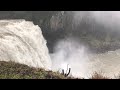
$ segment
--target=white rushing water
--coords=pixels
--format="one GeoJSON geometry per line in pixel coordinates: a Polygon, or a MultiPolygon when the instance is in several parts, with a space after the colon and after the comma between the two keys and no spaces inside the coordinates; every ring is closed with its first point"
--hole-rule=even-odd
{"type": "Polygon", "coordinates": [[[46,45],[46,41],[43,36],[40,27],[38,25],[34,25],[33,22],[22,20],[0,20],[0,61],[11,61],[19,63],[28,65],[29,66],[40,68],[45,68],[43,69],[50,70],[51,68],[51,60],[49,54],[48,49],[46,45]]]}

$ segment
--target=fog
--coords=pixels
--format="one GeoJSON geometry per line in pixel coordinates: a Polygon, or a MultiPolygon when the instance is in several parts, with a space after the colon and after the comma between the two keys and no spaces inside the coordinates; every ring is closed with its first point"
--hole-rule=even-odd
{"type": "MultiPolygon", "coordinates": [[[[73,34],[70,38],[70,36],[67,37],[66,35],[65,39],[58,40],[54,46],[54,49],[52,54],[51,55],[53,66],[52,64],[52,69],[55,71],[62,69],[64,69],[66,72],[67,66],[68,63],[71,67],[71,75],[75,77],[83,77],[87,78],[90,75],[96,71],[103,71],[104,73],[108,73],[106,75],[111,77],[115,75],[111,75],[112,71],[115,74],[113,70],[115,69],[114,64],[110,72],[109,67],[110,69],[109,64],[111,63],[107,63],[103,64],[106,57],[110,57],[108,56],[104,57],[104,53],[103,53],[100,58],[99,55],[95,54],[94,55],[82,41],[81,43],[79,36],[76,38],[73,37],[77,37],[73,34]],[[104,72],[104,69],[106,66],[107,70],[104,72]],[[96,66],[97,65],[99,66],[96,66]]],[[[118,12],[112,11],[114,12],[106,11],[74,11],[69,13],[73,15],[73,18],[72,23],[73,23],[75,28],[79,26],[83,21],[87,21],[85,22],[90,24],[88,25],[94,26],[91,24],[95,24],[95,30],[99,30],[101,29],[97,29],[97,24],[104,26],[105,28],[104,30],[100,30],[102,31],[106,30],[107,32],[112,31],[119,31],[120,25],[120,12],[118,12]]],[[[114,56],[116,52],[117,51],[113,52],[113,56],[114,56]]],[[[73,29],[72,33],[73,32],[78,32],[73,29]]],[[[113,61],[109,61],[111,62],[114,62],[113,59],[109,59],[113,61]]],[[[79,30],[80,32],[81,28],[80,28],[76,30],[79,30]]],[[[66,31],[69,33],[69,30],[66,31]]]]}

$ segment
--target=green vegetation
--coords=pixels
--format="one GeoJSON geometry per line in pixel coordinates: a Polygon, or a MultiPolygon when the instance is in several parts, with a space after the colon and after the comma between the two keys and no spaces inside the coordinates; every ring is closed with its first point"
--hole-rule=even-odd
{"type": "MultiPolygon", "coordinates": [[[[83,78],[75,78],[71,76],[67,77],[64,76],[57,72],[47,71],[43,70],[45,69],[33,68],[23,64],[13,63],[15,62],[10,62],[0,61],[0,79],[85,79],[83,78]]],[[[108,78],[103,76],[97,73],[93,73],[95,74],[89,79],[110,79],[108,78]]]]}
{"type": "Polygon", "coordinates": [[[46,71],[43,69],[38,69],[30,67],[26,65],[16,63],[12,62],[8,62],[0,61],[0,79],[66,79],[66,77],[65,77],[59,73],[58,72],[46,71]]]}

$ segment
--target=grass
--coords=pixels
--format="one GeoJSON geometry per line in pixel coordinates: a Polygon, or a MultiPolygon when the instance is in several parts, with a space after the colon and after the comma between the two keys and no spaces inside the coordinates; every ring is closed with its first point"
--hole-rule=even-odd
{"type": "Polygon", "coordinates": [[[0,61],[0,79],[66,79],[66,77],[65,77],[59,73],[58,72],[46,71],[43,69],[38,69],[30,67],[26,65],[16,63],[12,62],[10,62],[0,61]]]}
{"type": "Polygon", "coordinates": [[[109,78],[97,73],[98,72],[95,72],[90,79],[111,79],[109,78]]]}
{"type": "MultiPolygon", "coordinates": [[[[63,75],[57,72],[47,71],[43,70],[45,69],[36,68],[38,69],[31,67],[30,67],[26,65],[16,63],[12,62],[10,62],[0,61],[0,79],[78,79],[80,78],[75,78],[71,76],[67,77],[66,77],[63,75]]],[[[101,75],[96,72],[95,72],[90,79],[110,79],[101,75]]],[[[83,79],[82,77],[81,79],[83,79]]]]}

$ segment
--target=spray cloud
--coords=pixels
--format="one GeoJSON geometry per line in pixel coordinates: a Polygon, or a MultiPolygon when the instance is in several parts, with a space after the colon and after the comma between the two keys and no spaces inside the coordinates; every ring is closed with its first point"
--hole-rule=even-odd
{"type": "MultiPolygon", "coordinates": [[[[94,70],[98,70],[92,68],[92,67],[96,68],[90,64],[90,60],[91,58],[89,57],[88,50],[86,49],[87,47],[83,45],[83,43],[78,40],[74,39],[74,34],[73,37],[67,37],[66,35],[66,38],[58,41],[54,48],[54,52],[55,53],[51,54],[52,62],[52,69],[56,71],[60,69],[61,68],[65,70],[67,69],[67,65],[68,63],[71,67],[71,74],[76,77],[86,77],[87,79],[87,75],[92,73],[92,69],[94,70]]],[[[73,14],[73,23],[75,26],[76,27],[79,25],[84,21],[85,21],[90,24],[93,24],[90,22],[95,22],[95,24],[100,24],[104,26],[109,29],[106,30],[119,31],[120,25],[120,12],[116,11],[85,11],[74,11],[70,14],[73,14]]],[[[95,63],[94,61],[95,64],[97,61],[97,59],[95,63]]],[[[98,59],[99,64],[100,63],[99,61],[98,59]]],[[[77,29],[80,30],[82,29],[77,29]]],[[[96,29],[97,31],[97,28],[96,29]]],[[[69,31],[68,32],[69,34],[69,31]]]]}
{"type": "Polygon", "coordinates": [[[52,55],[51,53],[52,63],[53,64],[52,67],[53,70],[56,71],[60,69],[64,69],[65,72],[67,69],[67,64],[69,64],[71,68],[71,75],[75,77],[78,77],[82,76],[84,77],[87,72],[86,69],[87,71],[87,66],[86,62],[90,61],[89,60],[87,55],[87,51],[85,47],[76,40],[73,38],[69,38],[62,40],[58,41],[58,42],[55,47],[54,49],[54,53],[52,55]]]}
{"type": "Polygon", "coordinates": [[[93,20],[97,23],[95,24],[99,24],[104,25],[107,29],[108,27],[110,31],[111,29],[115,30],[119,30],[120,26],[119,23],[120,25],[120,11],[73,11],[73,14],[74,18],[73,18],[75,23],[78,24],[79,24],[84,20],[86,20],[88,23],[90,20],[90,24],[93,20]]]}

